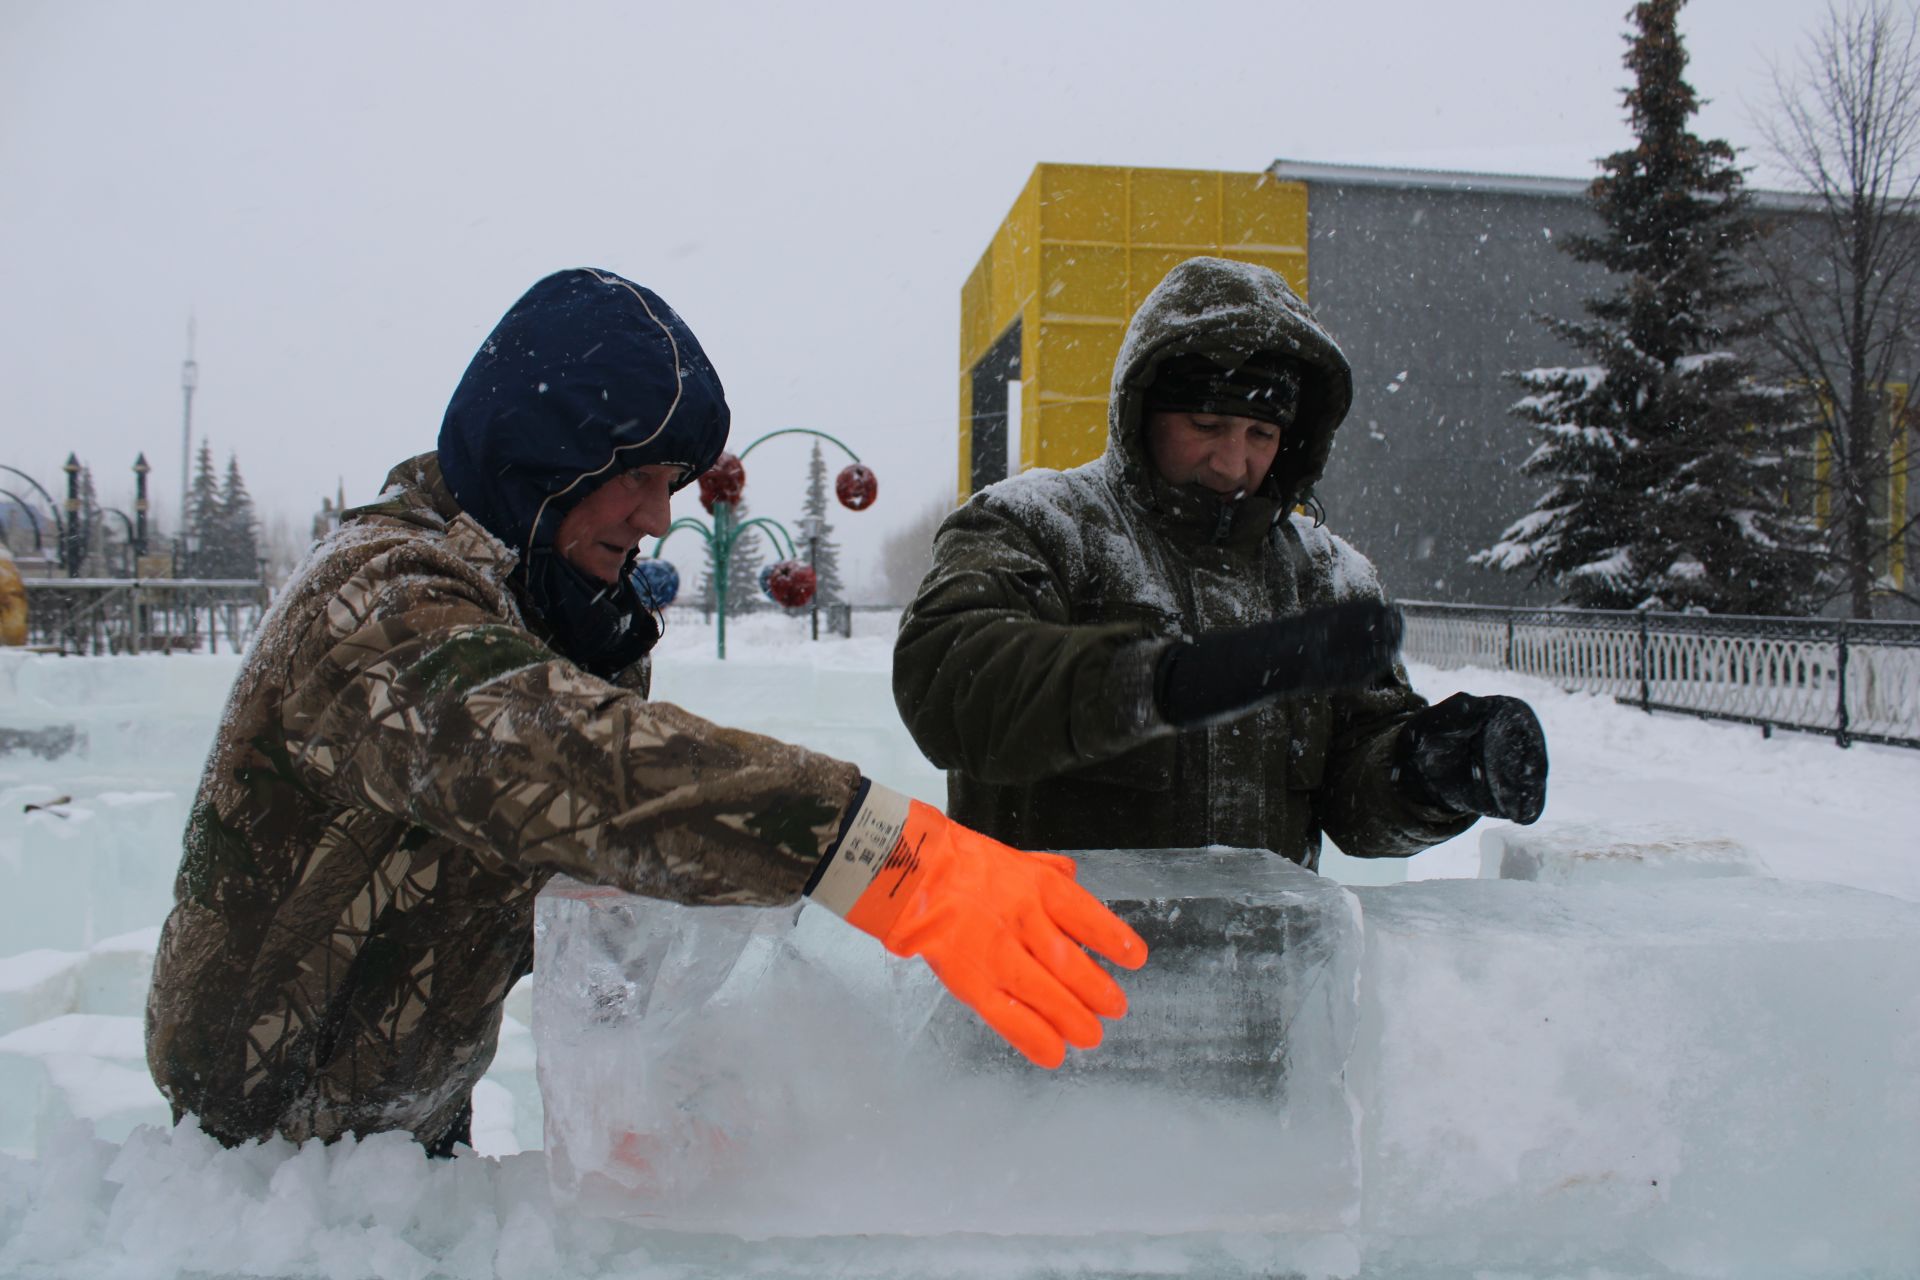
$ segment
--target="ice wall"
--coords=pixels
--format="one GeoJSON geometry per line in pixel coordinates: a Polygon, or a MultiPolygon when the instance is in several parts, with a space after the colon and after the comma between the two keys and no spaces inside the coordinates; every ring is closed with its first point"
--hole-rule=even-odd
{"type": "Polygon", "coordinates": [[[37,948],[79,950],[126,932],[159,924],[169,907],[187,809],[239,659],[157,655],[62,659],[0,650],[0,867],[10,888],[0,899],[0,956],[37,948]]]}
{"type": "Polygon", "coordinates": [[[128,778],[145,779],[161,774],[197,779],[240,659],[232,656],[126,655],[109,658],[52,658],[0,648],[0,763],[50,776],[78,776],[118,782],[128,778]]]}
{"type": "Polygon", "coordinates": [[[1358,1265],[1572,1265],[1754,1274],[1870,1269],[1920,1255],[1920,1004],[1920,906],[1855,890],[1754,877],[1569,884],[1466,880],[1343,889],[1260,853],[1087,854],[1082,878],[1150,937],[1154,959],[1126,982],[1135,1008],[1104,1045],[1055,1075],[1025,1066],[940,995],[929,976],[820,912],[685,909],[579,887],[550,892],[541,901],[534,1017],[555,1190],[578,1208],[751,1236],[974,1232],[1044,1235],[1250,1231],[1266,1239],[1349,1242],[1358,1265]]]}

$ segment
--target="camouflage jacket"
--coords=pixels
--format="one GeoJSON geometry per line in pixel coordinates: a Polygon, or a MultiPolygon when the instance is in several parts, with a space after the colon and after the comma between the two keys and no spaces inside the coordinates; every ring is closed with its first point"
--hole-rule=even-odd
{"type": "Polygon", "coordinates": [[[1391,752],[1402,722],[1425,705],[1400,668],[1373,690],[1268,703],[1232,721],[1175,733],[1151,708],[1151,672],[1164,647],[1182,636],[1243,625],[1382,591],[1370,561],[1327,529],[1289,510],[1306,499],[1326,460],[1350,394],[1345,358],[1297,297],[1271,272],[1213,259],[1193,259],[1179,268],[1142,303],[1115,366],[1106,453],[1070,471],[1033,470],[983,489],[945,521],[936,538],[933,564],[900,626],[892,675],[897,705],[917,744],[948,773],[951,818],[1022,848],[1182,848],[1216,844],[1271,849],[1312,869],[1325,832],[1352,856],[1404,856],[1465,830],[1473,818],[1416,805],[1391,780],[1391,752]],[[1307,366],[1301,413],[1262,489],[1233,504],[1170,486],[1153,469],[1144,440],[1144,393],[1161,358],[1189,352],[1276,351],[1307,366]]]}
{"type": "Polygon", "coordinates": [[[173,1105],[228,1142],[279,1133],[296,1141],[403,1128],[430,1142],[453,1126],[494,1052],[506,992],[533,964],[533,896],[554,873],[684,903],[778,904],[795,900],[832,839],[859,780],[854,766],[644,700],[644,673],[629,669],[615,684],[590,676],[549,648],[530,626],[507,579],[514,555],[454,504],[431,453],[396,467],[380,503],[357,510],[315,550],[262,624],[238,676],[191,813],[173,910],[162,932],[147,1009],[147,1054],[154,1077],[173,1105]]]}

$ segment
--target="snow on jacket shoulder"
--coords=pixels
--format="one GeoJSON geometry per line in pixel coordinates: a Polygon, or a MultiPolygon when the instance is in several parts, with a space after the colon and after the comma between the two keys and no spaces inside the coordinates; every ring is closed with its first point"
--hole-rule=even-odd
{"type": "Polygon", "coordinates": [[[1285,515],[1317,481],[1351,391],[1344,356],[1272,272],[1200,258],[1177,268],[1140,309],[1116,365],[1106,453],[1077,469],[1021,474],[979,492],[944,522],[935,541],[934,563],[900,626],[894,665],[895,702],[919,746],[949,777],[949,815],[1010,843],[1030,848],[1177,848],[1218,844],[1270,849],[1313,867],[1324,831],[1355,856],[1400,856],[1456,834],[1471,821],[1413,805],[1391,783],[1389,755],[1401,723],[1423,705],[1401,672],[1367,692],[1279,701],[1223,724],[1176,733],[1157,722],[1150,705],[1152,668],[1167,644],[1188,635],[1250,624],[1382,590],[1369,561],[1345,542],[1300,515],[1285,515]],[[1307,367],[1301,415],[1261,491],[1227,504],[1167,485],[1153,470],[1143,440],[1143,395],[1161,358],[1192,352],[1282,353],[1307,367]]]}
{"type": "Polygon", "coordinates": [[[357,511],[314,552],[264,621],[233,690],[189,820],[174,909],[163,930],[148,1006],[148,1059],[173,1106],[229,1142],[278,1132],[295,1140],[404,1128],[427,1140],[448,1129],[492,1057],[506,991],[532,966],[532,898],[554,873],[680,902],[774,904],[795,900],[832,837],[859,778],[856,767],[754,734],[728,730],[589,674],[554,653],[528,625],[506,580],[515,556],[453,503],[431,453],[396,468],[381,501],[357,511]]]}

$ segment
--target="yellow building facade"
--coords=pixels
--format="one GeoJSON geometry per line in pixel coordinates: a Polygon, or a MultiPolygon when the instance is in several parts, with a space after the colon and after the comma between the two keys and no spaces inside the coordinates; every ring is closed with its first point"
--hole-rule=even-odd
{"type": "Polygon", "coordinates": [[[960,499],[1007,475],[1035,467],[1063,469],[1092,460],[1106,447],[1108,399],[1113,365],[1133,310],[1176,264],[1194,256],[1211,255],[1264,265],[1280,273],[1301,296],[1307,296],[1307,187],[1266,174],[1055,164],[1039,164],[962,288],[957,492],[960,499]]]}

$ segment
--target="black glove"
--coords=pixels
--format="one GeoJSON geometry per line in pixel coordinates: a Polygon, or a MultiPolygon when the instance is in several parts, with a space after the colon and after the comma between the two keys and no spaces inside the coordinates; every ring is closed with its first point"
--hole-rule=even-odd
{"type": "Polygon", "coordinates": [[[1192,641],[1173,644],[1160,659],[1156,682],[1157,704],[1166,722],[1183,728],[1222,718],[1276,698],[1367,686],[1391,670],[1403,633],[1400,612],[1376,599],[1361,599],[1312,610],[1300,615],[1201,635],[1192,641]]]}
{"type": "Polygon", "coordinates": [[[1460,692],[1414,715],[1403,725],[1396,748],[1393,776],[1411,797],[1430,806],[1503,818],[1525,825],[1538,820],[1545,803],[1548,760],[1544,736],[1537,717],[1525,701],[1509,696],[1479,697],[1460,692]]]}

